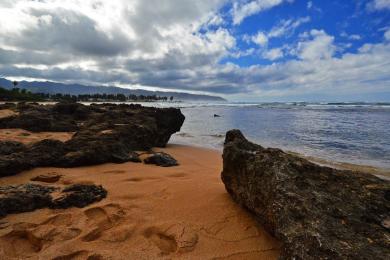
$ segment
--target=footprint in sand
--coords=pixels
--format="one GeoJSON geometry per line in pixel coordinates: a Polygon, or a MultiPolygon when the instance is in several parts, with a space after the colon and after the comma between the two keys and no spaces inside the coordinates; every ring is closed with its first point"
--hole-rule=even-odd
{"type": "Polygon", "coordinates": [[[9,223],[4,221],[5,222],[0,222],[0,229],[4,229],[10,226],[10,224],[9,223]]]}
{"type": "Polygon", "coordinates": [[[52,260],[70,260],[87,259],[89,252],[85,250],[80,250],[67,254],[60,255],[58,256],[53,258],[52,260]]]}
{"type": "Polygon", "coordinates": [[[127,225],[126,225],[115,227],[104,233],[103,237],[102,235],[102,240],[108,242],[118,243],[119,242],[123,242],[130,238],[133,233],[134,235],[134,233],[136,229],[136,224],[129,224],[127,225]]]}
{"type": "Polygon", "coordinates": [[[173,253],[184,253],[189,252],[194,250],[198,242],[199,238],[197,233],[185,226],[180,224],[175,224],[165,229],[156,227],[150,227],[144,230],[144,236],[152,242],[160,251],[161,255],[167,255],[173,253]]]}
{"type": "Polygon", "coordinates": [[[85,210],[84,212],[92,229],[89,230],[81,239],[85,242],[89,242],[94,241],[98,239],[102,236],[103,232],[117,226],[124,217],[126,215],[125,212],[119,204],[115,204],[111,203],[112,204],[107,204],[102,207],[95,207],[85,210]]]}
{"type": "Polygon", "coordinates": [[[127,172],[123,170],[108,170],[110,171],[105,171],[102,173],[111,174],[122,174],[127,172]]]}
{"type": "Polygon", "coordinates": [[[173,253],[177,251],[177,243],[174,237],[175,236],[169,236],[162,231],[155,227],[150,227],[144,231],[144,236],[154,243],[159,249],[160,250],[162,255],[165,255],[173,253]]]}
{"type": "Polygon", "coordinates": [[[38,226],[36,224],[21,222],[23,223],[17,223],[12,226],[12,230],[8,233],[0,237],[0,248],[7,248],[7,250],[2,252],[8,257],[19,257],[21,256],[26,257],[38,252],[42,250],[43,244],[43,240],[34,235],[32,231],[33,227],[34,228],[38,226]]]}
{"type": "Polygon", "coordinates": [[[127,179],[124,181],[132,182],[136,182],[149,181],[158,180],[162,178],[154,177],[134,177],[132,178],[127,179]]]}
{"type": "Polygon", "coordinates": [[[173,173],[175,174],[171,174],[167,176],[169,177],[182,180],[187,179],[188,179],[187,176],[188,178],[188,174],[182,173],[173,173]]]}
{"type": "Polygon", "coordinates": [[[53,216],[49,218],[40,224],[49,224],[57,226],[68,226],[72,224],[72,215],[70,214],[65,213],[63,214],[58,214],[53,216]]]}
{"type": "Polygon", "coordinates": [[[160,199],[166,200],[170,198],[171,197],[171,193],[167,191],[167,188],[165,188],[160,191],[152,193],[153,196],[160,199]]]}

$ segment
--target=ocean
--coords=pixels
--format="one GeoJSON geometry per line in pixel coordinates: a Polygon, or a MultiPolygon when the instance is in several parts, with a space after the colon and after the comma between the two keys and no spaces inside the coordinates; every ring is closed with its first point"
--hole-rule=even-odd
{"type": "Polygon", "coordinates": [[[343,162],[390,169],[390,103],[226,103],[159,102],[155,103],[143,103],[141,105],[161,107],[179,107],[186,118],[180,133],[172,136],[170,143],[174,143],[192,145],[215,149],[222,150],[225,132],[231,129],[240,129],[248,139],[265,147],[273,147],[330,161],[343,162]],[[215,113],[221,117],[214,117],[215,113]]]}

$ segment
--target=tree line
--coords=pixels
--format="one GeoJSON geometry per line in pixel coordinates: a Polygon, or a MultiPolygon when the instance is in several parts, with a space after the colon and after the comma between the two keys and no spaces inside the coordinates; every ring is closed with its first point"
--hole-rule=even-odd
{"type": "Polygon", "coordinates": [[[115,102],[138,101],[144,102],[161,101],[173,101],[173,96],[168,97],[164,96],[150,95],[137,95],[131,94],[127,95],[123,94],[83,94],[75,95],[56,93],[58,94],[38,93],[33,93],[24,89],[17,88],[17,83],[14,82],[14,88],[10,90],[0,87],[0,101],[61,101],[84,102],[108,102],[110,101],[115,102]]]}

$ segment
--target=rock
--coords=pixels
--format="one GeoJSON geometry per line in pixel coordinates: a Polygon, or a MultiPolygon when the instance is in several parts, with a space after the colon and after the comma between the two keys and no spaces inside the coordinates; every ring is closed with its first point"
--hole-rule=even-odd
{"type": "Polygon", "coordinates": [[[42,208],[58,208],[81,207],[86,206],[94,202],[99,201],[106,197],[107,191],[102,186],[77,184],[66,187],[60,193],[60,197],[54,200],[51,194],[61,189],[58,187],[45,186],[36,184],[24,184],[22,185],[0,186],[0,217],[4,217],[8,214],[27,212],[42,208]]]}
{"type": "Polygon", "coordinates": [[[29,180],[34,181],[48,183],[54,183],[58,181],[61,177],[61,175],[54,173],[49,173],[47,174],[43,174],[32,178],[29,180]]]}
{"type": "Polygon", "coordinates": [[[8,155],[14,153],[20,152],[26,149],[26,146],[23,144],[19,142],[13,141],[0,141],[0,156],[3,155],[8,155]]]}
{"type": "Polygon", "coordinates": [[[56,188],[44,186],[32,184],[23,184],[25,185],[4,186],[0,187],[0,217],[6,216],[8,214],[27,212],[46,207],[50,204],[52,199],[50,195],[56,188]]]}
{"type": "Polygon", "coordinates": [[[227,133],[224,147],[222,180],[228,192],[235,201],[253,213],[258,221],[272,234],[283,242],[280,259],[390,259],[389,239],[390,235],[388,225],[390,218],[390,186],[389,182],[368,174],[319,166],[299,157],[285,153],[281,150],[271,148],[267,149],[247,141],[239,130],[234,130],[227,133]]]}
{"type": "Polygon", "coordinates": [[[62,190],[63,195],[58,198],[53,200],[49,207],[52,208],[61,208],[63,209],[71,207],[77,207],[81,208],[86,206],[94,202],[100,201],[107,196],[107,192],[102,186],[88,185],[78,184],[74,184],[62,190]]]}
{"type": "Polygon", "coordinates": [[[144,163],[147,164],[154,164],[158,166],[166,167],[177,166],[178,164],[178,162],[170,155],[166,153],[162,152],[158,152],[144,159],[144,163]]]}
{"type": "Polygon", "coordinates": [[[128,155],[128,161],[138,163],[142,162],[142,160],[140,158],[138,153],[131,151],[128,155]]]}
{"type": "Polygon", "coordinates": [[[8,155],[0,156],[0,177],[13,175],[21,171],[30,169],[38,166],[42,167],[59,165],[59,161],[61,157],[65,154],[66,149],[63,142],[56,140],[52,140],[46,139],[29,146],[25,149],[20,152],[13,153],[8,155]]]}
{"type": "Polygon", "coordinates": [[[151,149],[153,147],[164,147],[172,134],[179,131],[185,119],[179,109],[171,108],[158,109],[160,108],[143,107],[139,105],[122,105],[106,104],[86,106],[76,103],[59,103],[55,105],[44,105],[26,103],[17,105],[18,115],[6,118],[0,119],[0,128],[20,128],[32,131],[77,131],[70,140],[65,142],[44,140],[20,150],[15,149],[0,153],[0,177],[16,174],[21,171],[40,166],[67,167],[75,167],[107,163],[140,162],[138,156],[134,151],[151,149]]]}
{"type": "Polygon", "coordinates": [[[7,102],[6,103],[0,104],[0,110],[7,109],[13,109],[17,106],[16,105],[15,103],[7,102]]]}

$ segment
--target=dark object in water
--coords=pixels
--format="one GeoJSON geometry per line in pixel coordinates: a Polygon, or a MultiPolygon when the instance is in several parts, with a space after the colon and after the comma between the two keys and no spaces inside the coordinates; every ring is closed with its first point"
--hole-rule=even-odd
{"type": "Polygon", "coordinates": [[[214,114],[214,117],[222,117],[220,115],[216,114],[214,114]]]}
{"type": "Polygon", "coordinates": [[[272,148],[266,149],[259,145],[247,141],[239,130],[231,130],[226,135],[223,156],[223,166],[222,179],[228,192],[234,200],[254,214],[258,221],[264,225],[266,229],[283,243],[280,259],[390,259],[389,237],[390,207],[390,183],[369,174],[344,170],[339,170],[317,165],[299,157],[285,153],[281,150],[272,148]]]}

